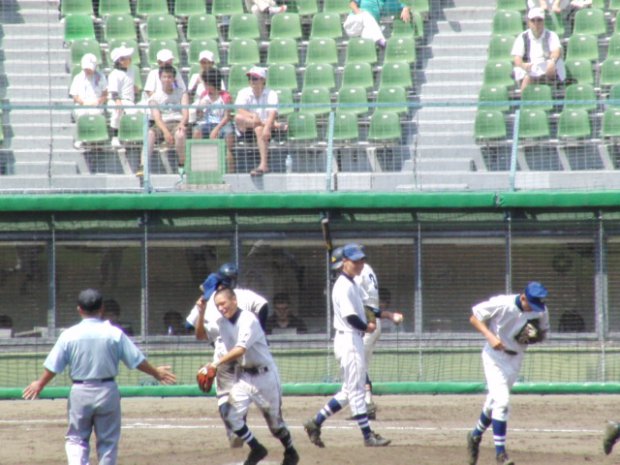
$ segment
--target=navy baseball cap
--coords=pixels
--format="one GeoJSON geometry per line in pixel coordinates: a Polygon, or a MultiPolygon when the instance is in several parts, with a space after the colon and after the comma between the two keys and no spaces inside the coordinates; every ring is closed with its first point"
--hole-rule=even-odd
{"type": "Polygon", "coordinates": [[[539,282],[534,281],[527,284],[524,293],[529,304],[533,311],[542,312],[546,310],[546,306],[544,300],[547,297],[548,293],[547,289],[539,282]]]}
{"type": "Polygon", "coordinates": [[[99,290],[94,289],[90,288],[81,291],[78,297],[77,303],[79,307],[83,310],[87,312],[93,312],[100,309],[102,307],[103,299],[102,295],[99,290]]]}
{"type": "Polygon", "coordinates": [[[338,247],[332,251],[330,263],[330,266],[332,270],[336,270],[340,268],[342,266],[343,254],[344,247],[338,247]]]}
{"type": "Polygon", "coordinates": [[[358,261],[367,258],[364,251],[363,246],[355,243],[349,243],[351,244],[346,244],[343,248],[342,254],[344,258],[354,261],[358,261]]]}

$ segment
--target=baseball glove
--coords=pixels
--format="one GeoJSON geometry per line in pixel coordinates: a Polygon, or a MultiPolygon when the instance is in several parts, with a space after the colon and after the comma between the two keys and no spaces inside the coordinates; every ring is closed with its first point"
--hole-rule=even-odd
{"type": "Polygon", "coordinates": [[[216,369],[211,364],[207,364],[199,369],[196,376],[197,383],[199,387],[202,391],[206,393],[210,392],[212,386],[216,375],[216,369]]]}
{"type": "Polygon", "coordinates": [[[542,332],[539,327],[539,322],[536,318],[528,321],[519,331],[515,336],[516,341],[521,344],[532,344],[540,342],[543,340],[543,336],[542,332]]]}
{"type": "Polygon", "coordinates": [[[366,317],[367,323],[376,323],[377,315],[375,309],[369,306],[364,306],[366,317]]]}

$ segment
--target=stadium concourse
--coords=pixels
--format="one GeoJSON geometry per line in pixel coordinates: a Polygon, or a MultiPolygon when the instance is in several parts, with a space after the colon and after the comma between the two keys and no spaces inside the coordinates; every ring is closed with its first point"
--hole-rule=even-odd
{"type": "Polygon", "coordinates": [[[525,1],[445,0],[440,1],[412,0],[412,27],[391,16],[381,18],[388,47],[375,49],[348,37],[340,26],[333,35],[326,31],[326,16],[337,16],[341,24],[349,10],[347,1],[287,1],[286,19],[292,23],[264,38],[246,29],[232,28],[235,19],[244,15],[243,1],[229,2],[227,11],[220,2],[160,1],[163,11],[143,9],[158,2],[130,1],[16,0],[0,4],[3,52],[0,84],[3,100],[0,190],[177,190],[189,187],[233,191],[407,191],[614,188],[617,184],[617,137],[614,100],[615,21],[617,2],[597,1],[589,12],[601,21],[593,30],[576,21],[574,32],[548,21],[561,37],[570,71],[567,82],[548,89],[549,105],[521,106],[521,97],[511,80],[510,44],[524,28],[525,1]],[[236,173],[227,173],[222,159],[199,163],[206,149],[190,143],[190,165],[186,179],[178,179],[175,152],[162,149],[151,157],[145,178],[138,176],[145,120],[133,120],[139,136],[119,149],[111,146],[108,128],[91,129],[87,139],[81,131],[89,121],[72,121],[68,89],[81,55],[89,51],[100,57],[100,68],[107,74],[111,71],[110,49],[121,43],[136,47],[134,63],[142,80],[154,65],[156,50],[164,46],[171,48],[185,82],[196,69],[198,52],[212,47],[232,95],[243,85],[245,67],[258,64],[270,68],[267,85],[276,88],[280,94],[279,121],[290,124],[288,133],[274,135],[270,147],[270,172],[257,179],[247,174],[257,164],[255,146],[235,146],[236,173]],[[317,90],[308,76],[316,66],[328,69],[332,82],[317,90]],[[112,38],[112,19],[130,18],[129,36],[112,38]],[[333,38],[336,45],[335,59],[311,53],[313,41],[324,40],[318,48],[325,51],[333,38]],[[193,36],[192,18],[215,22],[213,29],[202,28],[203,37],[193,36]],[[584,58],[575,56],[583,41],[594,45],[594,53],[584,58]],[[571,127],[580,119],[582,131],[566,131],[566,121],[571,127]],[[234,56],[238,50],[258,52],[252,56],[234,56]],[[544,131],[527,133],[529,122],[544,131]],[[570,107],[570,99],[589,103],[570,107]],[[292,70],[292,82],[281,78],[292,70]],[[154,27],[156,16],[162,28],[154,27]]]}

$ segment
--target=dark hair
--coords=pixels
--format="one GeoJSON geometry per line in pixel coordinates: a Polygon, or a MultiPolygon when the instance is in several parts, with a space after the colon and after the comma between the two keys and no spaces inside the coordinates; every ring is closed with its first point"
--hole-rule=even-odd
{"type": "Polygon", "coordinates": [[[159,68],[159,76],[162,77],[160,76],[164,73],[170,73],[174,76],[172,77],[176,77],[176,70],[173,66],[169,64],[165,64],[159,68]]]}
{"type": "Polygon", "coordinates": [[[208,70],[201,73],[201,78],[205,84],[212,86],[219,89],[222,79],[221,73],[218,69],[212,68],[208,70]]]}
{"type": "Polygon", "coordinates": [[[78,306],[84,311],[88,313],[93,313],[101,309],[103,300],[102,294],[96,289],[89,288],[80,292],[77,302],[78,306]]]}
{"type": "Polygon", "coordinates": [[[288,294],[289,293],[282,292],[277,294],[273,297],[273,301],[274,305],[281,304],[283,303],[290,304],[290,298],[288,294]]]}
{"type": "Polygon", "coordinates": [[[113,314],[117,316],[120,316],[121,309],[119,304],[116,300],[112,299],[105,299],[107,300],[103,301],[103,305],[105,313],[108,313],[113,314]]]}

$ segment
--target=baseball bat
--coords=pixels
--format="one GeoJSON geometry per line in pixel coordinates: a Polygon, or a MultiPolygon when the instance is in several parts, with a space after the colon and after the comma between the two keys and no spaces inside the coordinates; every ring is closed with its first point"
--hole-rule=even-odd
{"type": "Polygon", "coordinates": [[[321,226],[324,242],[327,250],[330,255],[333,249],[333,244],[331,236],[330,224],[328,216],[323,216],[321,219],[321,226]]]}

